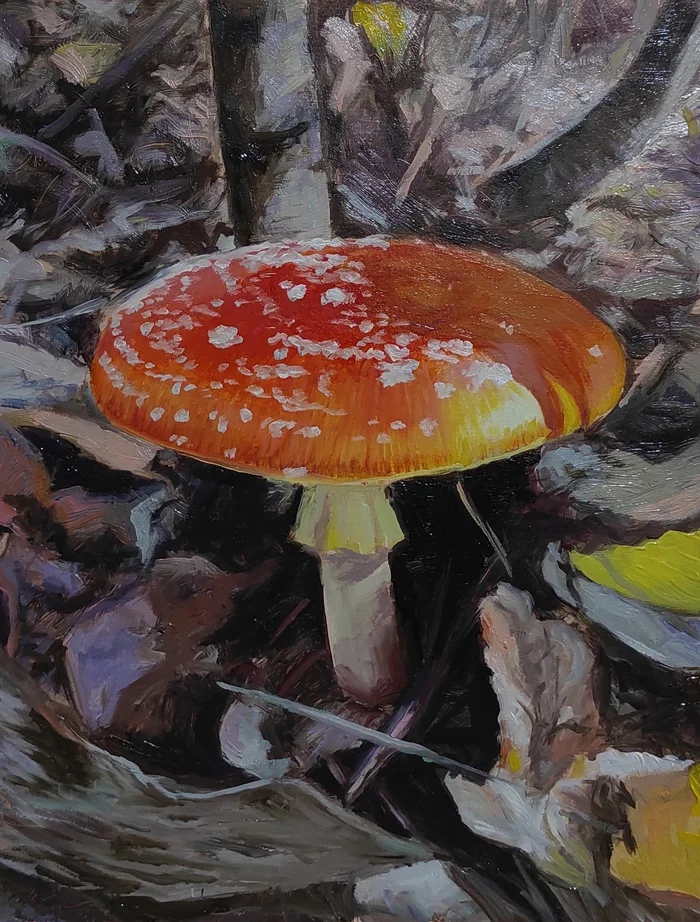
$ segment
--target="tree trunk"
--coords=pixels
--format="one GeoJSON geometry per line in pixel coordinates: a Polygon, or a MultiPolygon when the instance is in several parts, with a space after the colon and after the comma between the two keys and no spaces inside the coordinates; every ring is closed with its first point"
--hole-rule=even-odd
{"type": "Polygon", "coordinates": [[[331,234],[329,196],[322,155],[320,115],[309,42],[306,0],[270,0],[265,4],[240,5],[234,0],[211,0],[211,16],[215,69],[222,135],[230,187],[232,217],[239,246],[262,240],[317,237],[326,238],[331,234]]]}

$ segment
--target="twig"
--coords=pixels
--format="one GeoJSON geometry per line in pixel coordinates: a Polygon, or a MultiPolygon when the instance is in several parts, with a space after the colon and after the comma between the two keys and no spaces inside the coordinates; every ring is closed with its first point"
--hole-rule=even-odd
{"type": "Polygon", "coordinates": [[[666,0],[634,61],[615,87],[577,123],[553,138],[549,137],[528,151],[524,159],[508,164],[481,186],[476,204],[508,225],[559,215],[637,150],[649,137],[649,130],[639,130],[640,125],[669,112],[697,70],[697,61],[686,59],[686,52],[697,59],[694,37],[698,29],[699,0],[666,0]]]}
{"type": "MultiPolygon", "coordinates": [[[[382,728],[383,733],[395,739],[416,738],[422,734],[432,719],[439,695],[449,676],[458,652],[477,621],[479,601],[502,564],[499,558],[495,557],[490,561],[476,586],[461,616],[451,632],[440,655],[434,659],[428,660],[418,674],[391,716],[382,728]]],[[[386,747],[375,746],[361,760],[352,775],[345,794],[346,803],[350,804],[359,798],[369,783],[393,756],[394,752],[386,747]]]]}
{"type": "MultiPolygon", "coordinates": [[[[416,838],[420,838],[413,825],[391,796],[385,789],[383,785],[379,784],[376,791],[378,799],[384,808],[396,821],[406,833],[416,838]]],[[[344,767],[334,755],[327,755],[325,761],[327,766],[334,779],[341,787],[345,787],[348,779],[348,773],[344,767]]]]}
{"type": "Polygon", "coordinates": [[[438,108],[433,114],[424,137],[420,143],[412,160],[399,182],[396,195],[397,204],[403,202],[410,192],[411,187],[419,173],[430,157],[435,142],[447,115],[444,109],[438,108]]]}
{"type": "Polygon", "coordinates": [[[480,529],[491,545],[509,577],[512,577],[513,573],[505,548],[497,535],[489,523],[482,517],[470,495],[466,491],[459,475],[455,480],[457,492],[462,502],[469,514],[480,529]]]}
{"type": "Polygon", "coordinates": [[[328,660],[328,654],[326,649],[312,651],[293,667],[285,677],[278,687],[277,691],[279,696],[284,697],[291,692],[307,672],[319,662],[323,662],[328,660]]]}
{"type": "MultiPolygon", "coordinates": [[[[97,313],[108,303],[108,298],[96,298],[83,303],[58,314],[43,317],[19,323],[0,323],[0,332],[13,331],[26,327],[42,326],[52,323],[58,323],[88,314],[97,313]]],[[[7,305],[14,295],[14,288],[2,312],[1,319],[5,321],[10,318],[6,316],[7,305]]]]}
{"type": "MultiPolygon", "coordinates": [[[[542,793],[539,789],[532,787],[520,778],[494,774],[445,756],[423,745],[390,735],[384,732],[367,727],[327,711],[291,700],[263,690],[234,685],[218,680],[217,685],[224,690],[257,703],[282,709],[289,713],[344,732],[358,739],[384,747],[388,747],[392,754],[399,753],[415,757],[478,784],[487,781],[493,785],[506,786],[526,796],[541,797],[542,793]]],[[[562,812],[579,819],[606,832],[615,832],[617,827],[573,807],[562,805],[562,812]]],[[[329,768],[338,782],[347,774],[335,758],[331,756],[329,768]]]]}
{"type": "Polygon", "coordinates": [[[100,187],[99,181],[83,173],[74,166],[69,160],[49,146],[26,135],[0,127],[0,146],[14,146],[20,148],[30,155],[44,162],[57,169],[65,175],[70,177],[93,190],[100,187]]]}
{"type": "Polygon", "coordinates": [[[641,360],[635,369],[632,383],[615,408],[596,425],[588,431],[592,432],[602,428],[607,429],[615,428],[623,420],[639,409],[640,405],[660,381],[665,373],[681,354],[683,349],[680,344],[669,342],[657,344],[651,352],[641,360]]]}
{"type": "Polygon", "coordinates": [[[86,88],[83,92],[59,117],[39,131],[37,135],[40,140],[50,140],[65,131],[84,111],[92,106],[100,96],[122,83],[136,66],[144,61],[157,48],[165,42],[169,35],[197,11],[201,6],[202,0],[173,0],[147,29],[129,44],[122,55],[107,69],[97,81],[86,88]]]}
{"type": "Polygon", "coordinates": [[[270,644],[276,642],[298,617],[304,612],[310,603],[310,599],[303,599],[288,613],[282,621],[275,629],[270,638],[270,644]]]}
{"type": "MultiPolygon", "coordinates": [[[[261,690],[232,685],[219,680],[218,686],[227,691],[260,703],[281,708],[297,716],[308,718],[326,726],[349,733],[358,739],[384,747],[388,747],[394,752],[414,756],[471,780],[479,782],[491,778],[490,774],[463,763],[440,754],[423,745],[390,735],[382,731],[363,726],[340,716],[261,690]]],[[[508,779],[497,779],[511,785],[522,786],[522,784],[508,779]]]]}

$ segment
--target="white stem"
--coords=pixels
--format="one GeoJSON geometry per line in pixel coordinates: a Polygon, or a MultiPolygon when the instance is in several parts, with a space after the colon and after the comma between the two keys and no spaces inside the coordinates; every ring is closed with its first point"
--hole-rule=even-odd
{"type": "Polygon", "coordinates": [[[400,642],[388,557],[390,549],[382,548],[371,554],[361,554],[349,550],[320,553],[328,643],[338,684],[346,694],[362,704],[375,705],[394,700],[406,683],[406,674],[400,642]]]}
{"type": "Polygon", "coordinates": [[[404,536],[382,485],[339,485],[307,488],[300,510],[295,531],[296,539],[316,552],[320,559],[326,617],[327,639],[338,683],[345,693],[360,703],[374,705],[389,701],[396,697],[405,685],[406,675],[394,600],[389,562],[390,549],[404,536]]]}

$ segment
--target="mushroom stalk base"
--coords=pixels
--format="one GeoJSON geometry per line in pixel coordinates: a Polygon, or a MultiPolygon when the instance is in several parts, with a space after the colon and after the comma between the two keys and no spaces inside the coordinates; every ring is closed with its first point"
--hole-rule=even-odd
{"type": "Polygon", "coordinates": [[[295,532],[296,539],[317,553],[320,561],[326,617],[327,639],[338,684],[345,693],[360,703],[371,706],[389,702],[397,696],[405,685],[407,678],[396,613],[389,562],[390,549],[404,536],[382,486],[309,487],[302,502],[295,532]]]}

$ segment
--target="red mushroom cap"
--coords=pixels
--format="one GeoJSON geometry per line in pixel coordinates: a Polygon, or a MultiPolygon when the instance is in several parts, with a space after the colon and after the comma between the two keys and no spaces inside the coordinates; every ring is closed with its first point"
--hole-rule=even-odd
{"type": "Polygon", "coordinates": [[[157,279],[112,315],[99,341],[91,373],[93,393],[102,411],[121,428],[177,450],[220,465],[300,482],[389,480],[469,468],[534,447],[589,424],[610,410],[620,397],[625,375],[624,357],[613,332],[574,299],[499,258],[479,252],[422,241],[369,238],[365,240],[268,244],[195,259],[157,279]]]}

